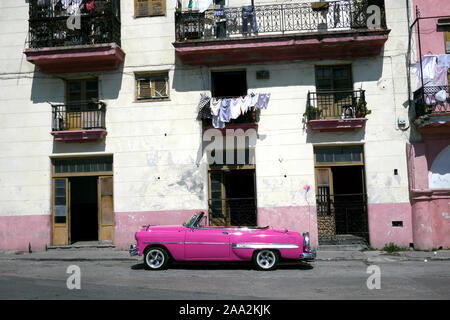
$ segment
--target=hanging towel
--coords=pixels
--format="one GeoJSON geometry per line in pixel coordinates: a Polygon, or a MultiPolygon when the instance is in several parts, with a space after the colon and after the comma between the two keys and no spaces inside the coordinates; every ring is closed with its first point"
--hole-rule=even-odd
{"type": "Polygon", "coordinates": [[[266,94],[262,93],[261,95],[261,92],[258,96],[258,100],[256,105],[254,106],[257,108],[262,109],[266,109],[268,105],[270,98],[271,93],[266,94]]]}
{"type": "Polygon", "coordinates": [[[258,102],[259,94],[252,94],[251,96],[250,107],[254,107],[256,106],[258,102]]]}

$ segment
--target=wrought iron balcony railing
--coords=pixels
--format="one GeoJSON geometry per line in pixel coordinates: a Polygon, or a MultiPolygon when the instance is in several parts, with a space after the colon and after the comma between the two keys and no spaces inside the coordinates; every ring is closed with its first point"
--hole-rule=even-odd
{"type": "MultiPolygon", "coordinates": [[[[196,39],[208,39],[241,37],[251,33],[258,35],[273,35],[306,32],[335,31],[339,30],[368,29],[367,23],[369,16],[367,9],[370,3],[366,1],[340,0],[342,1],[327,2],[327,7],[323,10],[314,9],[312,3],[295,3],[237,7],[232,7],[210,10],[201,13],[197,11],[184,11],[175,13],[175,19],[176,41],[182,41],[196,39]]],[[[381,28],[385,29],[384,7],[381,7],[381,28]]]]}
{"type": "Polygon", "coordinates": [[[226,225],[237,226],[257,226],[256,203],[256,198],[215,198],[213,199],[209,199],[209,206],[210,222],[216,219],[223,220],[226,225]]]}
{"type": "Polygon", "coordinates": [[[75,102],[64,104],[52,104],[52,131],[81,130],[106,129],[105,123],[106,105],[104,102],[96,101],[81,101],[79,102],[75,102]]]}
{"type": "Polygon", "coordinates": [[[440,114],[450,114],[450,94],[449,86],[432,86],[428,87],[426,86],[421,88],[414,92],[414,100],[416,117],[420,117],[425,115],[440,114]]]}
{"type": "Polygon", "coordinates": [[[95,0],[93,8],[88,9],[84,5],[79,12],[80,22],[77,27],[76,16],[69,13],[70,7],[67,9],[62,8],[62,2],[58,1],[55,6],[52,5],[53,1],[47,0],[30,0],[29,5],[29,36],[28,40],[29,48],[59,47],[79,45],[91,45],[105,43],[115,43],[120,46],[121,33],[120,32],[120,4],[119,0],[95,0]]]}
{"type": "Polygon", "coordinates": [[[306,111],[304,115],[308,120],[347,118],[355,118],[363,117],[370,111],[366,109],[365,90],[359,89],[361,90],[350,90],[326,91],[308,92],[306,111]]]}

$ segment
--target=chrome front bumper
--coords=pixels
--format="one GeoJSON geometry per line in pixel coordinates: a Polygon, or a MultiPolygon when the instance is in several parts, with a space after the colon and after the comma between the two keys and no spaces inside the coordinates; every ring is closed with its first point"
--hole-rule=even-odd
{"type": "Polygon", "coordinates": [[[132,244],[130,246],[129,252],[130,256],[134,256],[139,255],[139,248],[136,246],[138,245],[132,244]]]}
{"type": "Polygon", "coordinates": [[[303,261],[313,261],[316,257],[316,251],[314,247],[311,251],[311,253],[301,253],[299,259],[303,261]]]}

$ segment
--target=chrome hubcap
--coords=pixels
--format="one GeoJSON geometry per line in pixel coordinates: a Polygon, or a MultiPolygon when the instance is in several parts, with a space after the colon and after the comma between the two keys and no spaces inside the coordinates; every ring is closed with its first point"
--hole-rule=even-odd
{"type": "Polygon", "coordinates": [[[160,250],[154,249],[152,250],[151,250],[147,253],[146,258],[147,265],[151,267],[152,268],[159,268],[164,262],[164,257],[163,253],[160,250]]]}
{"type": "Polygon", "coordinates": [[[276,258],[274,252],[267,250],[262,250],[264,251],[260,251],[257,255],[257,260],[258,264],[261,268],[268,269],[272,267],[275,263],[276,258]]]}

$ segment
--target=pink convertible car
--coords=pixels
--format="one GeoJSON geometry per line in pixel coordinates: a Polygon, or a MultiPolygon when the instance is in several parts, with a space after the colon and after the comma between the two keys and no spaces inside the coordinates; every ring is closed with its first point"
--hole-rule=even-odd
{"type": "Polygon", "coordinates": [[[183,226],[144,226],[135,236],[137,243],[130,246],[130,254],[143,256],[146,269],[153,270],[160,270],[167,267],[169,260],[182,261],[253,261],[258,270],[271,270],[275,269],[279,260],[284,259],[310,261],[315,259],[315,249],[311,250],[308,231],[302,235],[297,232],[275,229],[267,227],[231,227],[205,226],[206,218],[202,212],[193,215],[183,226]]]}

